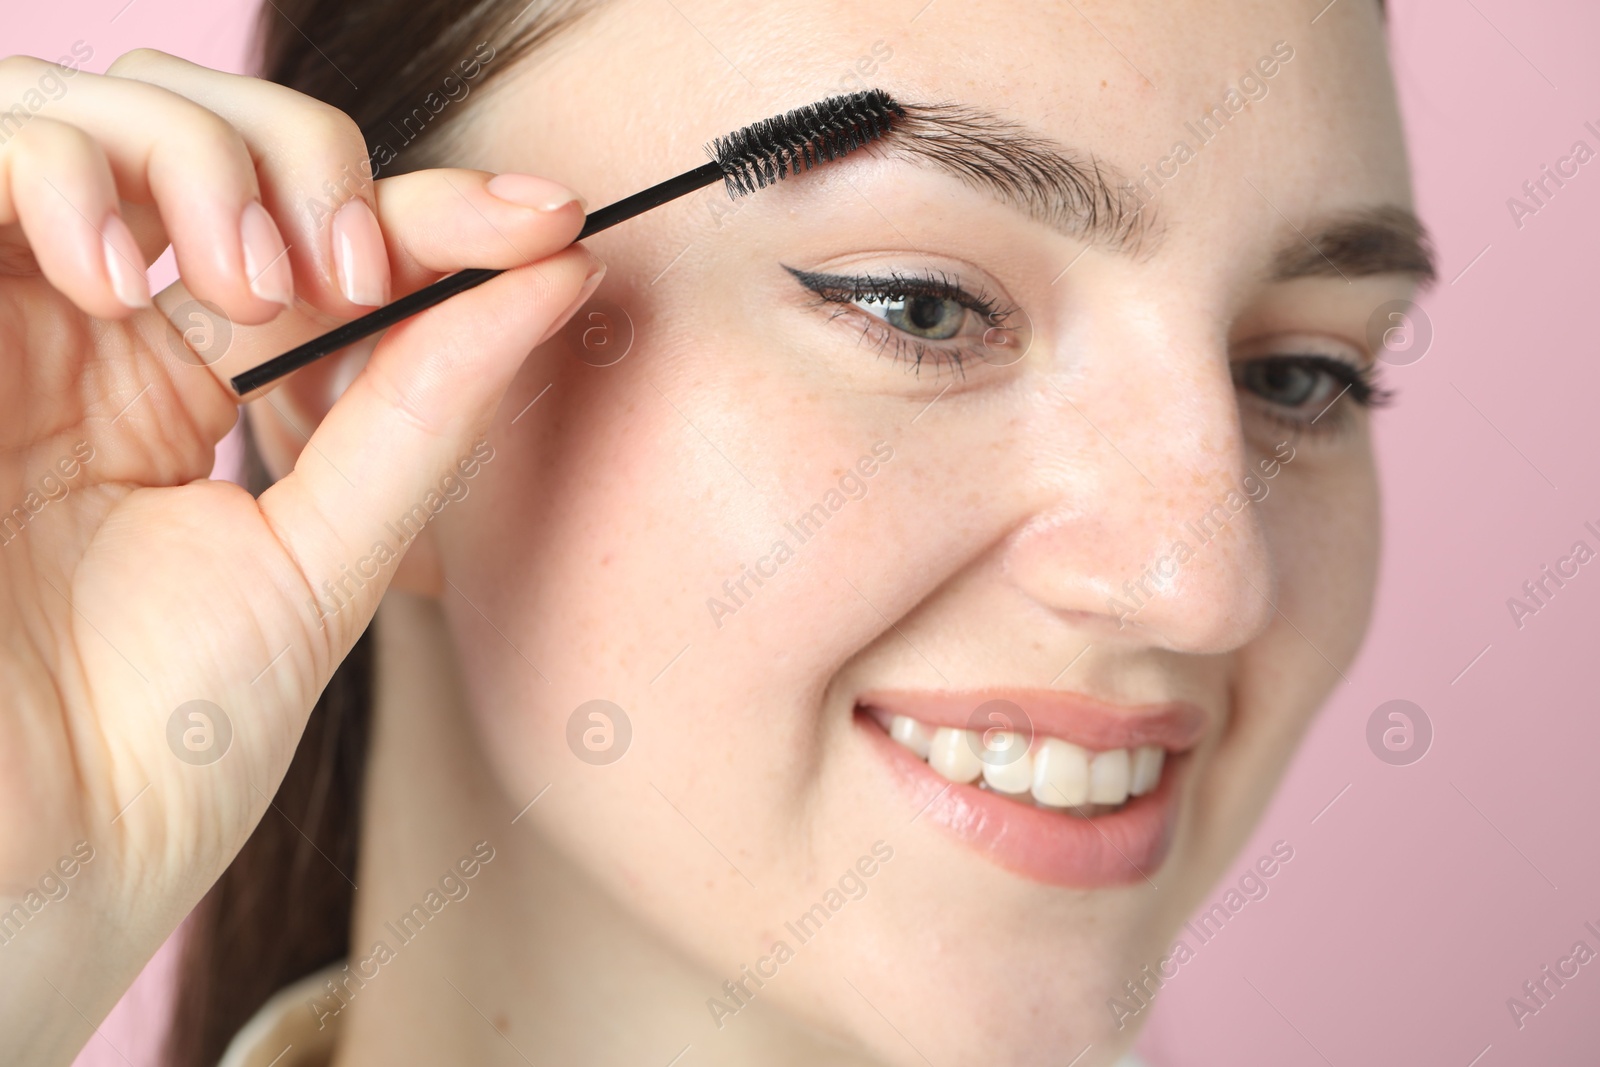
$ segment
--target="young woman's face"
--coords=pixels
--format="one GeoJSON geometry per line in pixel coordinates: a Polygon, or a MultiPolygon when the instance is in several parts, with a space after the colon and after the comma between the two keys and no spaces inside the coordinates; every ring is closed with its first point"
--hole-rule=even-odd
{"type": "Polygon", "coordinates": [[[610,272],[595,302],[525,366],[489,438],[494,453],[436,525],[449,613],[483,744],[509,798],[551,792],[524,817],[630,913],[704,967],[705,1028],[739,1026],[744,1003],[791,1012],[883,1062],[1031,1063],[1093,1043],[1096,1058],[1126,1044],[1105,1004],[1155,960],[1248,834],[1310,717],[1356,652],[1368,613],[1377,552],[1377,500],[1364,396],[1374,312],[1409,293],[1407,231],[1377,209],[1407,206],[1408,178],[1376,4],[1351,0],[1327,10],[1261,2],[1041,7],[1023,3],[763,4],[609,4],[474,106],[451,162],[557,177],[598,206],[703,162],[702,142],[778,111],[870,85],[910,104],[954,104],[941,148],[911,134],[733,203],[715,186],[593,239],[610,272]],[[595,699],[620,706],[632,730],[623,759],[604,765],[574,755],[606,744],[603,721],[573,712],[595,699]],[[995,725],[1032,730],[1027,756],[1009,761],[995,725]],[[933,733],[931,763],[885,730],[899,714],[905,742],[933,733]],[[987,736],[994,789],[969,784],[987,736]],[[984,176],[961,180],[948,161],[979,159],[984,176]]]}

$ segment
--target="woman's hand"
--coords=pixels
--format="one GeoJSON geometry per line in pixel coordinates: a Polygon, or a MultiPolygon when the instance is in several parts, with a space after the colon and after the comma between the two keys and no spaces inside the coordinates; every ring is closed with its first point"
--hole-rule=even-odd
{"type": "Polygon", "coordinates": [[[216,879],[268,808],[316,698],[371,617],[395,563],[353,582],[346,576],[382,544],[403,553],[384,525],[407,513],[474,447],[522,359],[592,291],[598,264],[573,241],[582,209],[553,183],[460,170],[424,171],[371,183],[363,138],[347,116],[288,89],[143,50],[120,58],[103,77],[20,56],[0,61],[0,618],[5,694],[0,700],[0,1062],[67,1063],[152,953],[216,879]],[[259,498],[208,476],[215,446],[239,415],[227,378],[380,303],[463,267],[518,268],[392,329],[304,443],[297,465],[259,498]],[[144,267],[170,243],[182,280],[150,299],[144,267]]]}

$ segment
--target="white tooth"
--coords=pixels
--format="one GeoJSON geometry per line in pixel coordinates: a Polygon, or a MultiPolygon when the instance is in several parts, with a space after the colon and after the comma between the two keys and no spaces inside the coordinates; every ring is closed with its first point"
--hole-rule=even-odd
{"type": "Polygon", "coordinates": [[[1158,746],[1142,746],[1133,751],[1130,793],[1134,796],[1141,796],[1153,790],[1159,782],[1164,760],[1164,749],[1158,746]]]}
{"type": "Polygon", "coordinates": [[[1128,797],[1130,774],[1130,762],[1128,749],[1113,749],[1096,754],[1090,766],[1090,781],[1089,800],[1094,803],[1115,805],[1123,803],[1128,797]]]}
{"type": "Polygon", "coordinates": [[[1033,761],[1026,749],[1027,739],[1017,733],[994,730],[984,733],[985,754],[982,773],[985,780],[993,790],[1016,795],[1029,793],[1033,774],[1033,761]]]}
{"type": "Polygon", "coordinates": [[[932,733],[928,727],[916,720],[904,715],[895,715],[891,722],[890,734],[893,739],[925,760],[929,755],[932,738],[932,733]]]}
{"type": "Polygon", "coordinates": [[[952,782],[969,783],[977,779],[982,772],[983,764],[976,751],[977,739],[973,733],[967,730],[939,727],[932,738],[928,760],[930,767],[952,782]]]}
{"type": "Polygon", "coordinates": [[[1031,793],[1038,804],[1057,808],[1080,805],[1087,802],[1089,793],[1089,754],[1086,749],[1054,737],[1044,739],[1035,748],[1033,755],[1033,775],[1031,793]]]}

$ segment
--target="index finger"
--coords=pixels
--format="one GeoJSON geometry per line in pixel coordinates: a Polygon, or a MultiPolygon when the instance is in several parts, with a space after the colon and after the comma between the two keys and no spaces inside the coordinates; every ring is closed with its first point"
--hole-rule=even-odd
{"type": "MultiPolygon", "coordinates": [[[[416,290],[446,274],[471,267],[506,269],[531,264],[537,274],[540,262],[573,242],[584,219],[572,194],[555,183],[524,175],[491,175],[480,170],[421,171],[381,180],[374,187],[379,222],[398,296],[416,290]],[[514,194],[522,203],[506,199],[514,194]]],[[[327,314],[304,302],[263,325],[245,326],[230,321],[220,308],[196,301],[181,281],[156,296],[156,303],[180,331],[188,331],[187,352],[176,353],[184,361],[207,367],[225,388],[233,377],[311,339],[346,321],[346,317],[327,314]]]]}

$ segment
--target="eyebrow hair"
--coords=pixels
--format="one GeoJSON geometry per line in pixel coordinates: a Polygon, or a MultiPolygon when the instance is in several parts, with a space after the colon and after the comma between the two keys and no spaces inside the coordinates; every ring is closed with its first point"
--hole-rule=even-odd
{"type": "Polygon", "coordinates": [[[987,111],[956,104],[904,104],[904,117],[894,124],[894,136],[882,140],[884,151],[931,163],[967,184],[1027,213],[1047,225],[1073,236],[1125,250],[1135,250],[1151,228],[1151,218],[1133,192],[1133,185],[1119,170],[1090,156],[1082,157],[1012,121],[987,111]]]}
{"type": "MultiPolygon", "coordinates": [[[[931,164],[1066,234],[1126,252],[1141,252],[1147,239],[1160,234],[1154,210],[1123,171],[1090,155],[1082,156],[1008,118],[968,105],[942,104],[903,104],[904,117],[895,124],[894,135],[880,142],[885,152],[931,164]]],[[[1342,213],[1299,231],[1274,255],[1270,278],[1275,281],[1331,275],[1346,278],[1385,273],[1412,274],[1425,286],[1437,278],[1434,252],[1425,228],[1409,208],[1387,205],[1342,213]]]]}
{"type": "Polygon", "coordinates": [[[1423,287],[1437,281],[1436,257],[1427,231],[1413,211],[1393,204],[1348,212],[1319,222],[1286,243],[1275,258],[1271,274],[1273,281],[1284,281],[1298,278],[1337,275],[1345,278],[1386,273],[1412,274],[1423,287]]]}

